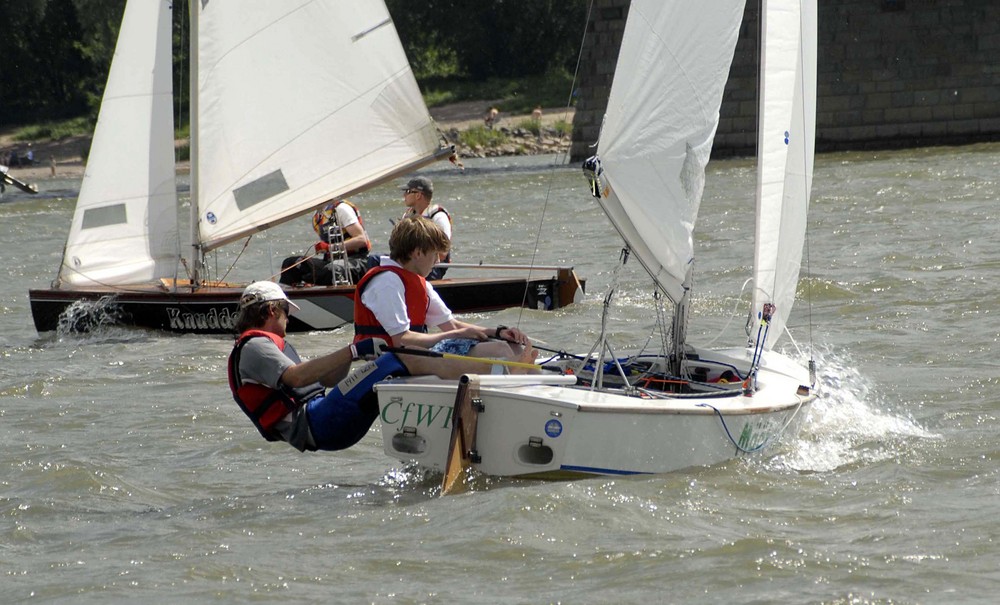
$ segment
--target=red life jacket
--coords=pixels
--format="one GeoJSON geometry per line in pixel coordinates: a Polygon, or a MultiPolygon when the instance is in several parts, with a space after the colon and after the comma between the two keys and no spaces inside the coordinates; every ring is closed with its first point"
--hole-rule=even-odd
{"type": "Polygon", "coordinates": [[[392,339],[382,326],[372,311],[362,304],[362,292],[374,276],[387,271],[394,272],[403,281],[407,315],[410,321],[410,331],[427,333],[426,318],[429,302],[425,279],[416,273],[396,266],[387,265],[377,267],[368,271],[356,286],[354,305],[354,324],[355,334],[353,342],[358,342],[367,338],[381,338],[392,346],[392,339]]]}
{"type": "Polygon", "coordinates": [[[239,364],[242,348],[254,337],[268,337],[283,353],[285,349],[285,340],[274,333],[253,329],[241,334],[229,358],[228,365],[229,384],[234,398],[244,412],[253,422],[263,437],[269,441],[280,441],[282,437],[275,427],[289,413],[301,407],[304,403],[295,399],[293,393],[254,383],[243,383],[239,373],[239,364]]]}

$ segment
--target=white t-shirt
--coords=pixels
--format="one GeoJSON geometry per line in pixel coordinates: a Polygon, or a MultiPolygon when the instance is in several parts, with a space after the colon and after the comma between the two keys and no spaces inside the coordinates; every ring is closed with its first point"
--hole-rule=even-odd
{"type": "Polygon", "coordinates": [[[337,205],[335,210],[338,224],[343,230],[350,226],[359,222],[357,214],[349,204],[341,202],[337,205]]]}
{"type": "MultiPolygon", "coordinates": [[[[402,279],[393,272],[386,271],[372,278],[363,290],[361,301],[364,306],[371,310],[389,336],[401,334],[410,329],[410,322],[406,311],[405,290],[402,279]]],[[[429,282],[426,285],[429,302],[426,318],[427,327],[437,326],[453,319],[453,315],[429,282]]],[[[386,255],[380,258],[380,266],[392,266],[399,267],[401,266],[386,255]]]]}

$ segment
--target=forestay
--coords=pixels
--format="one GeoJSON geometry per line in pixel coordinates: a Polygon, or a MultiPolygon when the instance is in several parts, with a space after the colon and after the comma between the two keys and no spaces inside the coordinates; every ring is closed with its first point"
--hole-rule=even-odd
{"type": "Polygon", "coordinates": [[[174,158],[172,104],[172,60],[171,3],[163,0],[152,2],[131,2],[127,4],[86,167],[58,279],[63,284],[78,286],[134,284],[175,275],[179,255],[174,158]]]}
{"type": "Polygon", "coordinates": [[[196,178],[199,238],[205,251],[302,214],[331,198],[345,196],[399,173],[413,163],[428,161],[439,148],[438,136],[383,2],[318,2],[307,0],[284,0],[280,2],[257,2],[251,11],[241,2],[197,3],[199,44],[196,178]]]}
{"type": "Polygon", "coordinates": [[[674,302],[680,302],[686,274],[693,257],[693,232],[704,186],[704,173],[719,119],[719,110],[739,31],[745,0],[713,0],[710,6],[683,0],[632,0],[598,149],[609,191],[600,199],[603,209],[645,269],[674,302]]]}
{"type": "Polygon", "coordinates": [[[794,302],[802,256],[813,170],[816,92],[816,60],[817,14],[815,0],[765,0],[763,11],[761,62],[761,83],[758,134],[758,178],[752,318],[756,318],[766,302],[776,305],[769,329],[770,335],[763,345],[770,349],[783,331],[794,302]]]}

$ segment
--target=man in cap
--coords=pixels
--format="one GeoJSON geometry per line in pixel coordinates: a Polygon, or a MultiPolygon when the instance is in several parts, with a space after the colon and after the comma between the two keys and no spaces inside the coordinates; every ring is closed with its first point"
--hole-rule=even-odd
{"type": "MultiPolygon", "coordinates": [[[[403,219],[414,216],[423,216],[431,220],[440,227],[450,242],[452,239],[452,220],[449,213],[444,208],[437,204],[432,204],[433,190],[433,183],[428,177],[418,176],[409,180],[403,191],[404,204],[408,209],[404,212],[403,219]]],[[[435,280],[443,278],[447,269],[442,267],[435,267],[426,279],[435,280]]],[[[450,263],[451,257],[450,252],[440,255],[439,262],[450,263]]]]}
{"type": "Polygon", "coordinates": [[[284,440],[301,451],[346,449],[363,438],[378,415],[378,400],[372,386],[386,377],[431,374],[452,380],[478,368],[471,362],[386,353],[379,356],[373,339],[362,340],[315,359],[302,361],[294,347],[285,340],[288,318],[293,309],[298,309],[278,284],[266,280],[250,284],[242,293],[236,327],[239,336],[228,361],[229,382],[234,399],[268,441],[284,440]],[[352,362],[362,359],[371,360],[348,375],[352,362]],[[334,387],[328,393],[325,387],[334,387]]]}

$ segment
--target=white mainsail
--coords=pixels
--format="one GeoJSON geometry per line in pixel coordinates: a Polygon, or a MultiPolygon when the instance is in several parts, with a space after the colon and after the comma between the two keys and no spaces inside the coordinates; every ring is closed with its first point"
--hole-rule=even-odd
{"type": "Polygon", "coordinates": [[[816,96],[817,18],[816,0],[765,0],[762,9],[761,84],[758,133],[758,180],[753,298],[751,319],[756,319],[767,302],[775,305],[765,346],[769,350],[783,332],[794,302],[802,255],[813,170],[816,96]]]}
{"type": "Polygon", "coordinates": [[[384,2],[318,2],[314,0],[286,0],[274,2],[216,2],[200,3],[198,60],[197,175],[198,230],[205,251],[302,214],[332,198],[347,195],[431,160],[440,149],[438,133],[424,104],[384,2]]]}
{"type": "MultiPolygon", "coordinates": [[[[197,77],[192,120],[192,242],[201,253],[298,216],[330,199],[350,195],[451,153],[440,141],[383,1],[289,0],[284,1],[246,0],[239,2],[192,2],[192,34],[196,39],[192,73],[197,77]]],[[[173,139],[171,2],[167,0],[128,1],[58,281],[72,286],[141,284],[177,275],[180,259],[173,139]]]]}
{"type": "Polygon", "coordinates": [[[692,236],[704,186],[704,173],[719,119],[719,110],[741,23],[745,0],[715,0],[706,4],[677,0],[632,0],[598,149],[609,191],[601,200],[601,207],[650,275],[674,302],[680,302],[684,289],[683,284],[694,253],[692,236]]]}
{"type": "Polygon", "coordinates": [[[172,54],[171,1],[159,0],[127,4],[60,271],[58,281],[73,286],[135,284],[174,275],[179,257],[174,158],[172,103],[172,54]]]}

